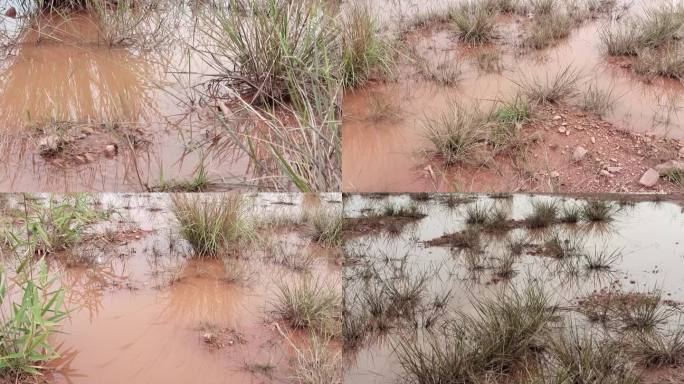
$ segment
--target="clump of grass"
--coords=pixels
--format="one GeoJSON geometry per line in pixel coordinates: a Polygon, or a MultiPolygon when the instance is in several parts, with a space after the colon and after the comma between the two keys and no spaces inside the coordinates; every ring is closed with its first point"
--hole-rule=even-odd
{"type": "Polygon", "coordinates": [[[577,329],[572,329],[551,342],[551,356],[554,375],[559,382],[583,384],[596,383],[614,383],[635,384],[640,382],[638,375],[634,372],[624,353],[614,344],[598,338],[590,332],[583,332],[577,329]]]}
{"type": "Polygon", "coordinates": [[[656,50],[645,49],[640,51],[633,64],[633,68],[636,73],[642,75],[649,75],[666,77],[680,80],[684,78],[684,58],[682,55],[680,46],[670,45],[667,48],[656,50]]]}
{"type": "Polygon", "coordinates": [[[532,108],[529,102],[524,98],[517,96],[511,101],[502,102],[500,107],[498,107],[494,113],[497,122],[501,124],[522,124],[530,120],[532,116],[532,108]]]}
{"type": "Polygon", "coordinates": [[[344,14],[341,33],[342,51],[342,79],[344,86],[348,88],[361,86],[370,78],[373,73],[379,72],[383,74],[391,74],[393,66],[393,49],[390,43],[387,43],[381,35],[379,29],[379,25],[368,4],[354,4],[344,14]]]}
{"type": "Polygon", "coordinates": [[[647,293],[638,293],[626,294],[625,299],[617,301],[615,311],[617,316],[627,329],[631,329],[643,331],[651,330],[667,321],[672,314],[671,310],[663,306],[661,302],[661,291],[655,290],[647,293]]]}
{"type": "Polygon", "coordinates": [[[508,279],[512,277],[516,274],[515,264],[516,260],[516,255],[511,252],[504,252],[501,256],[494,258],[492,267],[494,275],[500,278],[504,279],[508,279]]]}
{"type": "MultiPolygon", "coordinates": [[[[88,226],[104,216],[103,212],[98,212],[93,206],[92,200],[87,194],[71,194],[58,199],[51,196],[47,198],[46,202],[35,201],[28,199],[24,199],[24,218],[27,222],[30,239],[27,239],[35,251],[42,253],[49,253],[64,250],[79,242],[88,226]]],[[[17,246],[23,242],[18,236],[11,236],[10,245],[17,246]]]]}
{"type": "Polygon", "coordinates": [[[389,217],[421,218],[425,216],[421,211],[419,207],[414,203],[406,205],[398,205],[387,202],[383,208],[382,212],[382,216],[389,217]]]}
{"type": "Polygon", "coordinates": [[[597,84],[591,84],[583,94],[581,105],[582,109],[597,114],[598,116],[602,116],[613,109],[615,102],[612,88],[606,89],[599,88],[597,84]]]}
{"type": "Polygon", "coordinates": [[[582,218],[582,208],[575,204],[570,205],[564,205],[561,212],[559,219],[562,223],[574,224],[579,222],[582,218]]]}
{"type": "Polygon", "coordinates": [[[550,226],[556,223],[559,217],[560,208],[556,201],[548,200],[536,200],[531,203],[533,211],[525,218],[525,222],[528,227],[535,228],[541,228],[550,226]]]}
{"type": "Polygon", "coordinates": [[[362,344],[366,337],[367,333],[367,327],[368,319],[365,312],[352,310],[349,308],[345,307],[343,312],[342,321],[342,337],[345,348],[354,349],[358,348],[362,344]]]}
{"type": "Polygon", "coordinates": [[[483,225],[489,221],[489,215],[491,207],[479,203],[477,204],[472,204],[466,207],[465,214],[465,223],[472,225],[483,225]]]}
{"type": "Polygon", "coordinates": [[[319,1],[257,0],[230,0],[226,7],[211,7],[211,13],[206,15],[206,29],[205,34],[210,45],[206,50],[212,54],[205,55],[205,61],[219,73],[217,81],[244,95],[249,95],[251,101],[265,103],[297,97],[300,92],[297,88],[306,88],[305,94],[311,94],[310,89],[334,76],[333,48],[339,35],[324,7],[319,1]],[[234,10],[243,9],[245,13],[234,10]]]}
{"type": "Polygon", "coordinates": [[[470,163],[474,161],[475,153],[486,143],[487,129],[491,119],[489,114],[483,113],[478,109],[468,110],[459,105],[455,105],[435,118],[427,118],[424,123],[426,135],[436,148],[436,152],[441,156],[448,167],[461,163],[470,163]]]}
{"type": "Polygon", "coordinates": [[[573,97],[577,95],[577,84],[581,77],[581,72],[572,68],[573,66],[569,65],[550,77],[547,72],[544,79],[536,78],[528,78],[524,76],[518,84],[531,102],[544,103],[556,103],[569,98],[573,97]]]}
{"type": "Polygon", "coordinates": [[[521,255],[525,249],[528,244],[528,240],[527,236],[523,234],[523,235],[514,236],[510,236],[506,238],[505,244],[510,253],[517,256],[521,255]]]}
{"type": "Polygon", "coordinates": [[[503,13],[516,13],[520,14],[524,13],[527,9],[525,2],[520,0],[481,0],[485,7],[493,11],[497,11],[503,13]]]}
{"type": "Polygon", "coordinates": [[[184,194],[171,194],[172,209],[180,225],[180,234],[193,248],[198,257],[218,257],[222,251],[227,251],[244,241],[252,237],[252,230],[247,215],[246,201],[239,194],[212,195],[184,194]]]}
{"type": "Polygon", "coordinates": [[[600,39],[608,55],[613,56],[636,56],[641,49],[641,40],[639,34],[639,24],[633,21],[629,21],[610,25],[603,26],[599,32],[600,39]]]}
{"type": "Polygon", "coordinates": [[[338,190],[341,182],[340,166],[341,162],[341,122],[339,103],[340,86],[334,78],[325,78],[310,87],[292,82],[291,96],[292,103],[278,103],[278,113],[254,107],[250,102],[240,98],[241,103],[245,110],[253,115],[256,123],[248,133],[238,125],[221,120],[226,131],[232,139],[229,143],[231,147],[237,144],[240,150],[249,157],[258,173],[269,179],[267,184],[270,189],[279,189],[290,190],[294,187],[301,192],[309,192],[338,190]]]}
{"type": "Polygon", "coordinates": [[[551,322],[555,316],[548,296],[536,285],[531,285],[521,289],[513,289],[504,291],[490,299],[474,300],[474,315],[462,314],[441,334],[428,337],[425,343],[417,343],[412,340],[400,339],[395,346],[399,360],[409,383],[444,383],[451,382],[470,383],[479,382],[486,377],[510,374],[517,367],[529,360],[539,357],[544,340],[548,337],[551,322]]]}
{"type": "Polygon", "coordinates": [[[673,5],[663,5],[648,9],[640,21],[639,35],[640,45],[641,48],[657,48],[679,38],[680,30],[684,22],[682,18],[682,7],[673,5]]]}
{"type": "Polygon", "coordinates": [[[507,210],[503,206],[495,205],[489,211],[486,220],[484,224],[485,228],[491,231],[504,231],[509,229],[508,221],[509,217],[507,210]]]}
{"type": "Polygon", "coordinates": [[[680,329],[668,335],[652,332],[639,332],[634,335],[630,341],[630,348],[631,352],[638,360],[643,365],[649,368],[658,368],[666,366],[671,367],[678,367],[684,364],[684,330],[680,329]]]}
{"type": "Polygon", "coordinates": [[[593,200],[585,203],[582,207],[582,218],[587,221],[594,222],[605,222],[612,221],[615,210],[614,205],[610,202],[602,200],[593,200]]]}
{"type": "Polygon", "coordinates": [[[340,306],[340,298],[333,286],[317,279],[305,278],[292,284],[282,284],[278,287],[277,298],[274,304],[274,311],[279,318],[288,322],[293,328],[300,329],[306,328],[326,333],[331,331],[338,318],[337,311],[340,306]]]}
{"type": "Polygon", "coordinates": [[[489,127],[490,131],[488,144],[492,146],[495,150],[501,150],[513,148],[519,148],[525,145],[529,140],[522,135],[522,126],[532,118],[532,108],[528,100],[517,95],[512,101],[508,101],[502,102],[501,106],[496,109],[492,117],[492,123],[489,127]]]}
{"type": "Polygon", "coordinates": [[[308,348],[304,350],[298,348],[294,369],[295,373],[294,378],[297,383],[306,384],[327,384],[341,382],[340,362],[341,364],[339,352],[333,352],[334,349],[329,341],[312,334],[310,340],[308,348]]]}
{"type": "Polygon", "coordinates": [[[65,308],[64,299],[65,292],[63,288],[56,289],[50,288],[55,280],[49,275],[46,263],[42,259],[37,263],[38,273],[34,276],[30,270],[35,265],[29,260],[25,261],[17,272],[18,276],[9,280],[4,268],[0,268],[0,336],[0,377],[11,377],[11,381],[20,381],[23,376],[39,375],[45,363],[60,356],[49,343],[50,336],[56,332],[61,321],[67,317],[68,313],[65,308]]]}
{"type": "Polygon", "coordinates": [[[328,246],[337,246],[342,244],[342,234],[343,220],[341,210],[336,210],[321,208],[305,213],[306,220],[311,238],[320,244],[328,246]]]}
{"type": "Polygon", "coordinates": [[[467,1],[454,9],[451,15],[453,22],[458,29],[460,39],[469,43],[481,44],[488,42],[492,39],[495,30],[497,11],[489,8],[483,2],[477,1],[467,1]]]}
{"type": "Polygon", "coordinates": [[[618,249],[612,251],[604,248],[602,249],[595,248],[593,253],[584,253],[582,256],[584,260],[584,264],[586,269],[593,270],[607,270],[609,269],[622,258],[622,251],[618,249]]]}
{"type": "Polygon", "coordinates": [[[675,5],[661,5],[647,10],[643,16],[606,26],[601,30],[600,38],[608,54],[614,56],[637,56],[644,50],[658,49],[678,40],[680,36],[680,31],[684,23],[683,13],[684,9],[675,5]]]}
{"type": "Polygon", "coordinates": [[[554,234],[544,241],[544,248],[546,253],[550,256],[559,259],[565,259],[580,256],[582,253],[583,244],[581,238],[575,238],[571,237],[567,238],[563,238],[557,233],[554,234]]]}
{"type": "Polygon", "coordinates": [[[549,47],[557,41],[568,37],[573,29],[574,22],[567,12],[553,11],[543,16],[538,15],[535,19],[528,34],[524,40],[523,45],[534,49],[543,49],[549,47]]]}
{"type": "Polygon", "coordinates": [[[535,15],[548,15],[552,13],[557,10],[557,5],[558,5],[556,0],[530,0],[530,4],[532,11],[535,15]]]}
{"type": "Polygon", "coordinates": [[[683,188],[684,188],[684,172],[680,170],[674,169],[668,169],[664,174],[664,178],[665,178],[670,181],[677,184],[683,188]]]}

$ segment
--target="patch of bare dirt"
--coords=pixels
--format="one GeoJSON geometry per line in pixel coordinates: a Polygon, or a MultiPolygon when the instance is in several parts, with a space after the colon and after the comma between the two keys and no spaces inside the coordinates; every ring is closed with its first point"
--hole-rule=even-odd
{"type": "MultiPolygon", "coordinates": [[[[577,107],[566,105],[542,105],[537,108],[535,119],[523,128],[523,133],[538,135],[537,142],[528,148],[527,152],[522,154],[501,154],[488,163],[480,166],[460,165],[450,170],[445,181],[461,190],[477,190],[490,192],[511,191],[531,191],[577,193],[592,193],[608,191],[637,193],[641,192],[682,193],[682,187],[661,177],[654,186],[648,187],[639,183],[646,171],[668,161],[684,158],[684,141],[628,132],[577,107]]],[[[430,169],[439,169],[439,164],[429,164],[430,169]]]]}

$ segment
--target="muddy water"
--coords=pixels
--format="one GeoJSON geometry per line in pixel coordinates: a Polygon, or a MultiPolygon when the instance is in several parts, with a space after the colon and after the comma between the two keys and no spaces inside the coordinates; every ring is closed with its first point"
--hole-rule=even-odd
{"type": "MultiPolygon", "coordinates": [[[[570,37],[556,46],[540,52],[522,52],[519,48],[522,17],[500,18],[498,29],[499,40],[490,49],[498,58],[501,71],[488,72],[478,65],[478,50],[467,49],[459,44],[452,30],[441,26],[409,36],[408,43],[433,66],[450,61],[460,61],[462,74],[458,85],[452,88],[441,87],[421,79],[412,69],[398,68],[399,81],[385,84],[374,84],[346,94],[344,100],[343,158],[344,191],[364,192],[391,191],[398,192],[436,190],[435,181],[427,176],[430,172],[420,151],[432,148],[424,136],[423,123],[427,117],[434,117],[456,103],[467,106],[477,103],[486,108],[495,100],[510,100],[520,92],[519,83],[523,80],[544,79],[553,76],[569,65],[583,74],[581,91],[591,86],[612,90],[616,99],[615,108],[604,118],[626,130],[684,139],[684,121],[680,115],[684,87],[679,81],[659,79],[648,82],[634,75],[627,69],[608,63],[602,51],[599,35],[600,28],[608,22],[608,15],[598,20],[586,23],[574,31],[570,37]],[[392,118],[376,119],[378,99],[391,106],[392,118]]],[[[387,24],[389,30],[396,29],[398,24],[407,22],[426,9],[411,2],[400,2],[405,5],[395,9],[402,14],[387,24]]],[[[629,10],[638,12],[646,7],[646,3],[638,2],[629,10]]],[[[436,1],[431,8],[440,10],[441,3],[436,1]]]]}
{"type": "Polygon", "coordinates": [[[155,15],[166,18],[160,32],[160,43],[149,42],[149,46],[109,46],[105,33],[94,16],[83,13],[65,15],[46,15],[29,24],[5,18],[2,26],[7,34],[16,38],[8,55],[0,56],[0,155],[2,159],[0,191],[144,191],[165,181],[192,179],[201,163],[218,190],[244,185],[246,179],[253,179],[248,161],[235,152],[232,144],[222,136],[224,129],[210,109],[196,105],[199,96],[195,88],[205,75],[213,73],[187,45],[195,43],[196,25],[190,9],[174,9],[177,15],[155,15]],[[74,156],[54,159],[40,156],[37,145],[41,137],[55,133],[50,130],[67,121],[81,134],[75,142],[74,156]],[[104,152],[108,144],[117,144],[118,152],[113,156],[104,152]],[[135,137],[134,145],[126,137],[135,137]],[[44,127],[51,129],[42,133],[44,127]]]}
{"type": "MultiPolygon", "coordinates": [[[[90,233],[118,233],[119,239],[112,243],[88,242],[74,249],[74,253],[87,255],[96,262],[87,266],[69,266],[56,262],[49,265],[61,272],[61,283],[67,290],[67,306],[73,310],[59,333],[52,340],[63,357],[50,364],[49,382],[58,383],[258,383],[287,381],[292,373],[289,368],[292,351],[275,327],[270,313],[277,284],[299,278],[299,274],[270,261],[271,255],[251,251],[236,261],[249,273],[250,279],[245,284],[224,281],[226,270],[220,261],[189,260],[189,247],[177,233],[168,195],[160,194],[132,195],[96,194],[103,208],[116,211],[110,220],[96,225],[90,233]],[[245,367],[254,364],[273,366],[269,377],[249,373],[245,367]],[[220,348],[203,340],[207,332],[219,335],[220,348]]],[[[286,217],[300,214],[302,207],[317,205],[341,210],[339,193],[317,197],[281,194],[260,194],[249,197],[254,217],[286,217]]],[[[281,231],[268,237],[285,248],[300,252],[315,251],[318,256],[311,270],[313,275],[332,282],[338,281],[339,268],[326,259],[326,251],[314,246],[299,232],[281,231]]]]}
{"type": "MultiPolygon", "coordinates": [[[[657,287],[663,291],[663,299],[684,302],[684,211],[681,204],[642,202],[621,208],[609,225],[561,225],[554,228],[563,236],[576,236],[582,238],[584,249],[590,252],[597,249],[622,250],[622,257],[612,268],[611,272],[570,276],[559,270],[558,261],[525,253],[515,263],[516,274],[509,283],[517,285],[533,279],[542,283],[563,309],[576,305],[576,299],[587,295],[598,289],[616,286],[625,291],[647,292],[657,287]]],[[[412,201],[408,195],[391,196],[383,199],[370,199],[357,194],[345,197],[345,217],[358,217],[374,211],[380,212],[387,203],[402,207],[414,202],[427,217],[407,226],[397,235],[384,234],[362,236],[346,243],[345,250],[350,255],[364,255],[364,263],[371,263],[380,274],[388,278],[397,278],[404,271],[411,279],[426,273],[429,277],[423,297],[428,301],[436,295],[452,291],[447,310],[470,312],[470,299],[495,294],[505,282],[495,279],[490,271],[474,272],[466,270],[462,253],[443,247],[431,247],[423,242],[465,229],[464,214],[467,204],[498,205],[504,208],[512,219],[523,219],[531,210],[530,202],[536,199],[550,199],[545,196],[515,195],[508,199],[494,199],[482,196],[454,208],[446,207],[441,197],[436,196],[429,202],[412,201]]],[[[406,337],[414,331],[391,328],[385,335],[367,340],[359,350],[350,351],[346,379],[347,383],[393,383],[401,380],[402,372],[393,350],[392,343],[398,337],[406,337]]],[[[366,266],[362,264],[345,270],[348,303],[362,289],[368,289],[361,277],[366,266]]],[[[485,236],[483,243],[490,258],[497,257],[504,245],[505,237],[485,236]]],[[[528,235],[531,242],[541,242],[554,231],[528,231],[520,229],[512,231],[511,236],[528,235]]],[[[554,198],[566,204],[581,204],[581,200],[554,198]]]]}

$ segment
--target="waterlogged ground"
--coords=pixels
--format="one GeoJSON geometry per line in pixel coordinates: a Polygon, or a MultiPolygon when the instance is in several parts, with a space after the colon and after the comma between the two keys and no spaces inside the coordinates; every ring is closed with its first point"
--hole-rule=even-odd
{"type": "MultiPolygon", "coordinates": [[[[313,278],[330,283],[339,291],[339,250],[312,242],[306,227],[297,223],[304,209],[321,208],[341,212],[340,194],[319,195],[265,194],[247,196],[250,216],[260,222],[258,234],[263,244],[241,250],[226,265],[220,260],[191,259],[191,247],[179,235],[169,196],[164,194],[94,194],[98,208],[110,212],[109,218],[88,228],[81,241],[71,249],[48,257],[50,270],[59,276],[59,284],[66,289],[66,306],[72,311],[58,333],[50,340],[62,357],[48,364],[47,377],[50,383],[158,383],[236,383],[290,382],[295,374],[291,365],[295,356],[294,347],[304,351],[309,339],[308,332],[292,330],[272,314],[278,285],[294,283],[304,278],[313,278]]],[[[10,212],[21,223],[22,196],[10,195],[5,198],[5,212],[10,212]]],[[[328,347],[333,355],[338,348],[333,340],[328,347]]]]}
{"type": "Polygon", "coordinates": [[[536,50],[521,47],[529,17],[522,15],[503,15],[498,18],[494,42],[475,48],[460,42],[454,28],[440,22],[428,20],[425,26],[411,27],[417,18],[430,13],[442,14],[458,1],[415,2],[408,0],[378,1],[371,2],[387,39],[403,34],[401,45],[433,68],[452,66],[460,73],[455,84],[446,86],[426,79],[414,66],[403,63],[400,55],[398,67],[389,81],[376,81],[362,88],[347,92],[344,99],[343,189],[350,192],[459,191],[611,192],[677,190],[678,186],[662,181],[650,189],[640,185],[639,180],[647,169],[665,161],[679,158],[684,142],[684,124],[680,113],[684,88],[678,80],[637,77],[624,63],[606,56],[601,45],[599,29],[615,20],[638,14],[657,3],[652,1],[620,2],[611,12],[590,16],[574,29],[569,37],[546,49],[536,50]],[[425,134],[425,119],[433,119],[456,104],[471,108],[476,104],[486,111],[495,101],[512,100],[522,91],[518,85],[525,79],[550,79],[569,66],[583,74],[578,89],[580,93],[592,88],[612,90],[615,101],[612,109],[599,118],[572,105],[578,100],[539,109],[535,120],[524,131],[540,136],[540,140],[522,156],[500,156],[482,166],[459,166],[448,169],[437,159],[424,155],[432,146],[425,134]],[[569,161],[577,145],[587,149],[590,159],[580,163],[569,161]]]}
{"type": "MultiPolygon", "coordinates": [[[[532,281],[540,284],[552,297],[563,319],[572,319],[586,329],[606,330],[580,313],[581,305],[591,295],[621,294],[630,292],[649,293],[660,289],[663,308],[672,308],[674,315],[669,321],[676,324],[684,294],[684,209],[681,201],[642,201],[638,198],[611,202],[614,212],[612,222],[557,224],[539,230],[514,225],[508,230],[488,230],[466,224],[466,212],[476,206],[499,209],[510,223],[521,222],[531,213],[533,202],[554,201],[565,206],[582,206],[584,199],[528,195],[486,196],[482,195],[345,195],[344,204],[346,231],[344,282],[345,292],[345,321],[356,326],[345,326],[346,346],[345,378],[347,383],[394,383],[413,378],[402,370],[395,348],[402,339],[420,344],[424,337],[440,329],[442,321],[463,313],[472,313],[474,300],[497,297],[503,287],[524,286],[532,281]],[[619,255],[609,267],[600,271],[591,271],[577,259],[563,260],[546,255],[544,242],[555,235],[579,246],[580,251],[591,254],[596,250],[616,250],[619,255]],[[515,257],[510,274],[504,274],[501,266],[511,242],[516,240],[525,244],[521,254],[515,257]],[[474,227],[482,252],[474,252],[476,246],[446,236],[467,232],[474,227]],[[378,303],[398,297],[405,299],[384,305],[378,303]],[[398,303],[409,303],[398,312],[392,312],[398,303]],[[398,213],[388,217],[389,208],[398,213]]],[[[643,382],[679,382],[684,376],[680,369],[640,370],[643,382]]]]}
{"type": "Polygon", "coordinates": [[[204,85],[214,72],[198,57],[200,31],[203,18],[198,8],[160,3],[157,8],[135,11],[128,24],[103,24],[95,15],[82,12],[39,16],[28,20],[17,5],[19,16],[15,19],[4,16],[5,9],[22,2],[12,1],[2,6],[0,71],[0,190],[60,192],[77,191],[153,191],[173,188],[178,183],[188,182],[204,172],[209,181],[204,190],[223,190],[243,187],[258,177],[227,133],[224,124],[239,125],[241,120],[236,117],[219,122],[216,117],[224,112],[206,97],[210,90],[204,85]]]}

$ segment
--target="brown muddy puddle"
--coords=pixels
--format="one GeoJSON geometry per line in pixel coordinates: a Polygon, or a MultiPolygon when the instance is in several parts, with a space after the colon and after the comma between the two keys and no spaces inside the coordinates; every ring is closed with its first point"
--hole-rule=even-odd
{"type": "MultiPolygon", "coordinates": [[[[301,226],[260,226],[260,234],[271,246],[251,249],[234,261],[244,270],[245,281],[226,281],[226,268],[221,261],[190,259],[191,249],[178,233],[176,220],[170,209],[170,197],[166,194],[93,194],[101,208],[113,213],[109,220],[94,224],[85,238],[99,234],[110,240],[84,241],[71,250],[74,254],[87,255],[88,265],[50,260],[49,267],[60,275],[60,283],[66,290],[66,306],[73,310],[51,342],[62,356],[49,364],[45,375],[50,383],[189,383],[248,383],[291,382],[293,346],[282,336],[283,331],[300,349],[306,344],[308,334],[293,330],[273,317],[272,311],[278,286],[309,276],[331,282],[339,290],[339,263],[335,262],[336,250],[313,243],[301,226]],[[312,256],[313,261],[307,270],[295,270],[277,262],[278,252],[312,256]]],[[[283,194],[260,194],[248,196],[252,218],[296,219],[307,206],[341,211],[341,197],[338,193],[315,196],[283,194]]],[[[22,199],[17,195],[10,195],[9,207],[22,199]]]]}
{"type": "Polygon", "coordinates": [[[203,76],[213,73],[193,51],[197,21],[189,7],[163,9],[147,18],[156,34],[121,36],[108,32],[94,16],[83,12],[59,15],[49,14],[33,20],[30,24],[22,18],[12,19],[3,16],[0,28],[9,42],[0,55],[0,189],[11,192],[32,191],[59,192],[84,191],[154,191],[166,183],[190,181],[203,167],[210,179],[209,190],[238,188],[254,178],[248,160],[237,153],[231,140],[227,139],[222,124],[215,119],[217,111],[198,103],[203,76]]]}
{"type": "MultiPolygon", "coordinates": [[[[442,86],[424,79],[411,65],[400,64],[396,71],[397,81],[373,82],[363,88],[347,92],[344,98],[343,165],[343,190],[351,192],[493,191],[530,190],[541,192],[554,191],[547,186],[520,186],[506,166],[483,174],[459,174],[460,170],[444,171],[438,162],[427,160],[424,151],[433,148],[424,132],[425,118],[433,118],[455,104],[470,106],[476,103],[484,110],[497,101],[514,99],[522,91],[518,85],[522,79],[544,79],[555,75],[568,66],[580,71],[583,76],[578,88],[581,93],[590,87],[613,90],[615,106],[602,118],[620,130],[636,134],[684,140],[684,122],[680,115],[684,86],[678,81],[661,78],[647,80],[634,75],[630,70],[609,62],[602,51],[599,30],[613,17],[624,17],[623,10],[619,5],[613,15],[603,15],[586,20],[565,39],[539,52],[521,47],[526,16],[500,16],[497,25],[497,38],[492,44],[479,48],[467,47],[459,42],[453,28],[439,24],[409,33],[404,42],[433,68],[451,62],[459,62],[461,74],[456,86],[442,86]]],[[[402,5],[391,9],[392,17],[382,25],[390,32],[410,24],[413,18],[432,9],[444,9],[446,3],[438,1],[425,4],[408,1],[374,1],[377,10],[389,7],[389,3],[402,5]]],[[[573,131],[570,144],[590,146],[587,131],[573,131]]],[[[653,2],[633,2],[629,12],[638,12],[653,2]]],[[[601,192],[616,191],[616,186],[601,186],[601,192]]],[[[560,106],[551,117],[563,112],[560,106]]],[[[546,156],[542,151],[535,151],[536,156],[546,156]]],[[[608,136],[603,144],[610,146],[608,136]]],[[[596,152],[608,151],[597,147],[596,152]]]]}
{"type": "MultiPolygon", "coordinates": [[[[542,195],[518,195],[498,196],[476,195],[400,195],[378,196],[349,194],[344,197],[345,218],[381,216],[388,206],[414,209],[426,217],[410,220],[401,227],[391,226],[387,220],[383,230],[370,234],[357,234],[345,243],[346,266],[344,272],[345,312],[350,318],[361,319],[373,309],[370,292],[391,292],[395,287],[401,292],[410,292],[415,286],[420,293],[413,311],[406,311],[403,318],[388,320],[389,324],[368,326],[356,346],[345,348],[345,383],[396,383],[408,379],[399,362],[395,349],[398,340],[418,340],[434,331],[438,334],[442,321],[463,313],[472,312],[472,300],[499,294],[504,287],[522,286],[531,280],[540,283],[552,297],[563,318],[593,329],[602,326],[591,323],[578,311],[580,299],[597,292],[651,292],[655,289],[661,290],[663,303],[681,315],[681,304],[684,300],[684,213],[681,202],[625,201],[611,201],[615,213],[612,221],[605,223],[558,224],[546,229],[519,228],[497,233],[480,232],[482,251],[482,269],[470,267],[467,248],[431,245],[427,242],[467,229],[465,218],[467,210],[475,206],[500,208],[511,219],[522,220],[532,211],[532,202],[554,200],[566,206],[581,205],[586,200],[542,195]],[[597,271],[564,267],[564,262],[538,253],[534,244],[540,244],[556,234],[564,239],[577,239],[585,253],[600,249],[619,250],[621,255],[607,270],[597,271]],[[522,254],[514,259],[512,278],[498,276],[495,268],[510,240],[525,239],[528,244],[522,254]]],[[[643,382],[650,383],[663,372],[646,370],[642,372],[643,382]]],[[[665,377],[684,377],[682,369],[666,372],[665,377]]],[[[670,321],[681,326],[676,313],[670,321]]]]}

